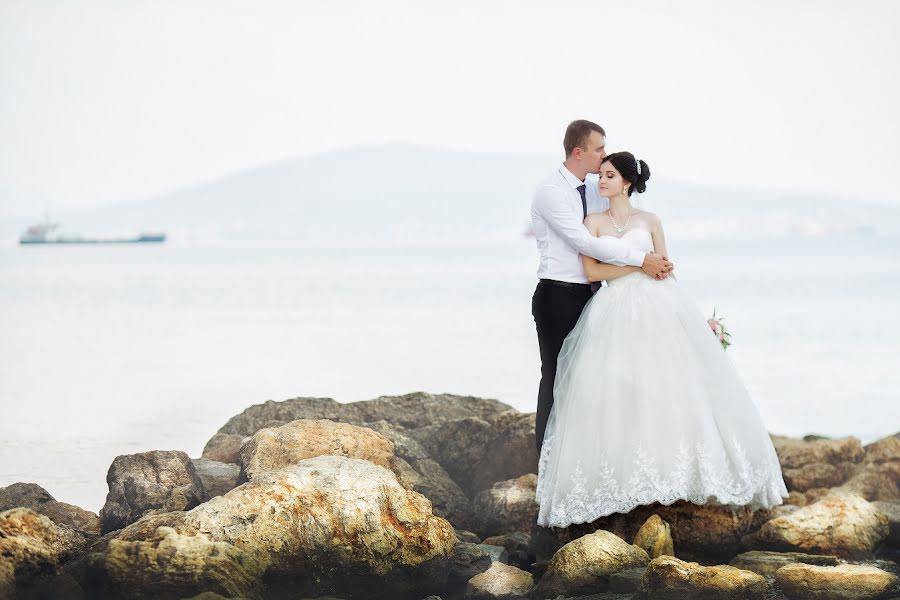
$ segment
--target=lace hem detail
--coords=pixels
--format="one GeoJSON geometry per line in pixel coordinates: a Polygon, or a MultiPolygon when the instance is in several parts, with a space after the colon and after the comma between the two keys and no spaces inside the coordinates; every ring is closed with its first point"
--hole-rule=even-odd
{"type": "Polygon", "coordinates": [[[669,505],[681,499],[703,506],[715,498],[714,504],[736,506],[749,506],[753,509],[770,507],[781,504],[788,493],[781,474],[780,465],[773,451],[768,460],[754,465],[747,458],[746,453],[736,438],[732,442],[736,457],[726,461],[724,468],[714,469],[709,450],[701,441],[691,447],[682,436],[676,461],[677,468],[667,476],[663,475],[652,457],[639,445],[635,452],[631,474],[622,486],[604,454],[592,468],[591,486],[578,459],[571,477],[572,488],[562,497],[548,494],[546,468],[553,443],[553,436],[544,439],[539,459],[536,500],[540,507],[537,522],[541,526],[559,527],[590,522],[613,513],[626,513],[641,505],[656,503],[669,505]]]}

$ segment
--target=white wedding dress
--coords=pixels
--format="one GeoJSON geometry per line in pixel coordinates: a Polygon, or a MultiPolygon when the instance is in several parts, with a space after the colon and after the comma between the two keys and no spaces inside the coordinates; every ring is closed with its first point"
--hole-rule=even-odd
{"type": "MultiPolygon", "coordinates": [[[[640,271],[611,281],[591,298],[560,351],[552,406],[540,455],[536,499],[539,505],[538,525],[557,527],[589,522],[612,513],[627,513],[638,505],[686,500],[698,504],[715,504],[767,508],[782,503],[787,493],[774,447],[753,401],[703,315],[674,279],[656,280],[640,271]]],[[[653,249],[652,237],[646,229],[628,230],[622,240],[647,252],[653,249]]]]}

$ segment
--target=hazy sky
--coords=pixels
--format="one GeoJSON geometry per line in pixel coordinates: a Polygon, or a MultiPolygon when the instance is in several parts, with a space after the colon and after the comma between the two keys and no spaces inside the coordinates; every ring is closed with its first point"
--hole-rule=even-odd
{"type": "Polygon", "coordinates": [[[900,157],[900,1],[606,2],[453,1],[307,2],[0,0],[0,189],[49,197],[49,209],[116,201],[161,192],[267,162],[363,144],[405,142],[474,151],[561,152],[561,132],[571,118],[591,118],[608,128],[610,148],[628,148],[645,158],[659,178],[777,189],[827,192],[900,204],[896,175],[900,157]]]}

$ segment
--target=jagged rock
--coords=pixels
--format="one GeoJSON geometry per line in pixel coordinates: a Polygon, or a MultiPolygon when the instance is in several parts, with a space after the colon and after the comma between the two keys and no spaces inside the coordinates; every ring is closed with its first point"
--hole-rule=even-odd
{"type": "Polygon", "coordinates": [[[640,528],[634,538],[633,544],[643,549],[647,552],[651,559],[659,556],[666,555],[675,556],[673,541],[671,535],[670,526],[655,513],[640,528]]]}
{"type": "Polygon", "coordinates": [[[100,512],[103,534],[121,528],[138,520],[141,516],[155,512],[167,512],[175,510],[187,510],[199,504],[203,496],[202,485],[187,454],[182,451],[151,451],[135,454],[118,456],[113,462],[107,474],[109,490],[105,504],[100,512]]]}
{"type": "Polygon", "coordinates": [[[213,497],[222,495],[239,485],[240,465],[229,462],[221,462],[201,457],[196,459],[191,459],[196,474],[200,481],[202,490],[202,501],[206,501],[213,497]]]}
{"type": "Polygon", "coordinates": [[[417,440],[429,455],[441,465],[470,497],[489,488],[496,482],[515,478],[527,473],[535,473],[537,465],[537,454],[534,442],[535,415],[511,410],[482,417],[469,417],[411,430],[408,434],[417,440]]]}
{"type": "Polygon", "coordinates": [[[492,600],[497,599],[508,600],[527,597],[534,587],[534,579],[532,574],[515,567],[498,562],[494,562],[487,570],[471,578],[466,588],[465,598],[472,600],[492,600]]]}
{"type": "Polygon", "coordinates": [[[900,547],[900,500],[894,500],[892,501],[877,501],[872,503],[879,511],[887,517],[889,525],[889,534],[886,542],[896,547],[900,547]]]}
{"type": "Polygon", "coordinates": [[[763,600],[766,596],[767,586],[764,578],[758,574],[725,565],[711,566],[702,566],[695,562],[686,562],[671,556],[661,556],[650,561],[637,592],[634,596],[634,600],[682,600],[686,598],[693,600],[763,600]]]}
{"type": "Polygon", "coordinates": [[[501,562],[505,564],[509,564],[509,553],[504,547],[483,543],[477,544],[490,558],[492,562],[501,562]]]}
{"type": "Polygon", "coordinates": [[[435,514],[447,519],[457,527],[474,528],[475,520],[472,505],[469,499],[460,487],[437,461],[433,460],[416,440],[409,436],[407,431],[401,425],[393,425],[384,420],[364,424],[393,442],[397,468],[403,485],[424,495],[431,500],[435,514]]]}
{"type": "Polygon", "coordinates": [[[835,566],[816,566],[798,563],[785,566],[775,572],[775,580],[787,596],[793,600],[861,600],[877,598],[891,591],[900,591],[896,589],[900,579],[894,575],[874,567],[846,564],[835,566]]]}
{"type": "Polygon", "coordinates": [[[575,525],[563,529],[545,528],[535,525],[532,531],[532,539],[537,561],[547,560],[556,550],[569,541],[601,528],[614,533],[623,539],[633,539],[639,529],[654,513],[669,524],[674,546],[682,558],[727,560],[741,551],[741,539],[753,530],[753,512],[747,507],[733,509],[725,506],[699,505],[680,501],[667,506],[656,503],[637,507],[627,514],[616,513],[596,520],[592,523],[575,525]]]}
{"type": "Polygon", "coordinates": [[[202,452],[203,458],[219,462],[238,464],[240,463],[240,448],[242,443],[246,436],[242,435],[222,433],[216,433],[206,444],[202,452]]]}
{"type": "Polygon", "coordinates": [[[895,435],[888,436],[870,444],[865,447],[865,452],[864,463],[879,463],[895,461],[900,461],[900,437],[895,435]]]}
{"type": "Polygon", "coordinates": [[[459,593],[463,592],[468,581],[474,576],[487,570],[493,562],[488,552],[478,544],[459,541],[456,545],[451,556],[451,564],[447,581],[447,589],[459,593]]]}
{"type": "Polygon", "coordinates": [[[49,518],[36,512],[30,508],[16,507],[0,513],[0,589],[11,595],[16,585],[44,576],[51,575],[59,565],[82,552],[86,546],[86,540],[83,536],[65,526],[58,525],[49,518]]]}
{"type": "Polygon", "coordinates": [[[252,599],[261,598],[259,580],[264,569],[263,565],[243,551],[228,543],[214,541],[202,533],[182,535],[170,527],[159,527],[149,539],[137,541],[111,540],[103,557],[102,569],[106,578],[106,590],[127,598],[154,600],[182,598],[204,592],[213,592],[228,597],[236,597],[252,599]]]}
{"type": "Polygon", "coordinates": [[[273,420],[289,422],[301,419],[324,419],[358,425],[383,420],[409,429],[423,427],[465,417],[483,417],[512,409],[508,405],[495,400],[444,394],[433,395],[421,391],[401,396],[383,396],[373,400],[345,403],[339,403],[330,398],[295,398],[280,402],[270,401],[252,406],[229,420],[218,432],[248,437],[273,420]]]}
{"type": "Polygon", "coordinates": [[[558,550],[550,561],[536,591],[542,597],[552,597],[558,594],[563,594],[567,596],[603,591],[608,587],[611,574],[626,569],[646,566],[650,558],[643,549],[627,543],[614,534],[603,530],[599,530],[570,542],[558,550]]]}
{"type": "Polygon", "coordinates": [[[0,487],[0,511],[3,511],[18,507],[34,508],[39,505],[48,502],[56,500],[50,493],[39,485],[34,483],[21,482],[17,482],[5,487],[0,487]]]}
{"type": "Polygon", "coordinates": [[[370,429],[323,419],[319,420],[297,420],[278,427],[260,429],[241,447],[241,459],[242,471],[247,479],[252,479],[261,472],[276,471],[306,459],[324,455],[343,456],[365,460],[388,469],[394,469],[394,448],[392,443],[383,436],[370,429]]]}
{"type": "Polygon", "coordinates": [[[815,439],[808,441],[772,435],[773,442],[781,464],[783,477],[789,490],[804,491],[818,487],[832,487],[840,485],[848,480],[864,457],[865,453],[859,440],[853,436],[840,439],[815,439]]]}
{"type": "MultiPolygon", "coordinates": [[[[189,511],[148,516],[115,534],[113,539],[124,541],[155,541],[159,526],[170,527],[181,536],[194,537],[201,533],[210,541],[229,544],[247,555],[246,565],[258,565],[266,597],[316,596],[329,593],[356,594],[381,590],[385,598],[419,597],[440,589],[447,574],[456,538],[450,523],[432,514],[430,502],[420,494],[402,487],[392,472],[365,460],[336,456],[317,456],[275,471],[261,471],[250,481],[189,511]]],[[[101,558],[111,553],[112,539],[94,546],[101,558]]],[[[109,582],[113,578],[102,568],[93,578],[109,582]]],[[[183,577],[192,582],[191,574],[172,574],[172,578],[183,577]]]]}
{"type": "Polygon", "coordinates": [[[534,525],[538,509],[535,499],[537,476],[533,474],[527,474],[514,479],[499,482],[477,494],[473,502],[476,518],[476,530],[480,535],[488,536],[515,531],[530,533],[534,525]]]}
{"type": "Polygon", "coordinates": [[[790,491],[788,497],[784,499],[784,504],[780,506],[788,505],[805,506],[808,502],[806,494],[795,490],[796,491],[790,491]]]}
{"type": "Polygon", "coordinates": [[[807,501],[806,504],[807,505],[811,504],[831,494],[833,488],[822,487],[818,488],[813,488],[805,492],[805,496],[807,501]]]}
{"type": "Polygon", "coordinates": [[[751,551],[736,556],[729,564],[734,567],[744,570],[752,571],[760,575],[771,576],[782,567],[794,563],[802,563],[823,566],[833,566],[839,564],[839,559],[835,556],[810,554],[791,552],[751,551]]]}
{"type": "Polygon", "coordinates": [[[865,500],[857,495],[835,490],[832,494],[812,504],[798,509],[789,515],[770,520],[756,532],[746,537],[745,542],[749,548],[794,551],[834,555],[846,558],[870,556],[873,551],[888,535],[888,518],[865,500]]]}

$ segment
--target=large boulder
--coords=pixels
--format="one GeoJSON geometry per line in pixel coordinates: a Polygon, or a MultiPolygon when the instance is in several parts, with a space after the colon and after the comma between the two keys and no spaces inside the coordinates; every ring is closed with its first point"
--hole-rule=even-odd
{"type": "Polygon", "coordinates": [[[517,531],[529,534],[534,526],[538,509],[535,499],[537,476],[533,474],[526,474],[517,478],[496,483],[488,489],[482,491],[475,496],[473,505],[476,516],[475,532],[482,536],[490,536],[517,531]]]}
{"type": "Polygon", "coordinates": [[[700,561],[727,560],[741,551],[743,538],[753,530],[754,513],[747,507],[735,508],[713,505],[697,505],[689,502],[679,501],[669,505],[654,504],[638,506],[629,513],[615,513],[586,524],[573,525],[563,529],[534,526],[532,533],[537,561],[547,560],[556,550],[567,542],[599,529],[604,529],[613,532],[623,539],[633,540],[641,526],[655,513],[669,525],[674,546],[681,557],[700,561]]]}
{"type": "Polygon", "coordinates": [[[629,544],[614,534],[603,530],[598,530],[568,543],[557,551],[549,563],[536,591],[541,598],[559,595],[572,596],[602,591],[608,588],[611,575],[622,570],[646,566],[650,560],[646,552],[639,547],[629,544]]]}
{"type": "Polygon", "coordinates": [[[887,517],[889,525],[889,534],[886,542],[892,546],[900,548],[900,500],[894,500],[892,501],[877,501],[872,503],[879,511],[887,517]]]}
{"type": "Polygon", "coordinates": [[[801,440],[780,436],[772,436],[774,446],[779,458],[785,483],[789,490],[805,491],[816,487],[835,487],[848,480],[864,457],[865,453],[859,440],[853,436],[834,440],[817,438],[809,440],[801,440]]]}
{"type": "Polygon", "coordinates": [[[16,507],[0,513],[0,590],[11,596],[16,585],[53,574],[60,565],[81,553],[86,547],[85,537],[67,527],[55,524],[51,519],[28,508],[16,507]]]}
{"type": "Polygon", "coordinates": [[[477,543],[464,542],[460,541],[455,546],[451,558],[451,564],[446,583],[445,590],[455,596],[463,593],[469,580],[476,575],[487,570],[493,562],[491,556],[484,547],[477,543]]]}
{"type": "Polygon", "coordinates": [[[250,480],[261,472],[276,471],[306,459],[324,455],[343,456],[365,460],[389,469],[394,469],[394,445],[383,436],[370,429],[322,419],[318,420],[297,420],[278,427],[259,429],[241,448],[241,465],[244,476],[250,480]]]}
{"type": "Polygon", "coordinates": [[[228,598],[238,597],[251,599],[262,598],[259,581],[264,567],[243,551],[229,543],[213,541],[204,533],[180,534],[174,528],[160,526],[147,539],[133,541],[114,539],[110,541],[101,563],[96,566],[105,576],[103,593],[127,598],[153,600],[182,598],[202,593],[216,593],[228,598]]]}
{"type": "Polygon", "coordinates": [[[887,536],[889,531],[888,520],[879,510],[860,496],[836,490],[831,494],[812,504],[800,508],[791,514],[773,519],[765,523],[759,530],[745,538],[746,545],[753,549],[792,551],[834,555],[845,558],[868,557],[887,536]]]}
{"type": "Polygon", "coordinates": [[[889,592],[900,592],[898,585],[900,581],[897,576],[872,566],[845,564],[834,566],[817,566],[805,564],[789,564],[775,572],[775,580],[784,593],[793,600],[864,600],[882,597],[889,592]]]}
{"type": "Polygon", "coordinates": [[[773,576],[778,569],[789,564],[800,563],[822,566],[834,566],[839,564],[839,559],[835,556],[810,554],[794,552],[749,551],[741,554],[732,559],[729,565],[744,570],[752,571],[763,576],[773,576]]]}
{"type": "Polygon", "coordinates": [[[147,514],[189,509],[200,504],[204,495],[202,485],[187,454],[182,451],[151,451],[136,454],[119,456],[114,460],[107,473],[108,492],[106,502],[100,512],[103,533],[120,529],[147,514]]]}
{"type": "MultiPolygon", "coordinates": [[[[169,581],[186,583],[183,587],[173,586],[171,594],[196,595],[200,574],[193,572],[210,563],[191,559],[191,555],[216,557],[215,548],[225,549],[226,571],[239,574],[242,588],[258,590],[266,597],[280,598],[343,594],[373,594],[376,589],[386,598],[419,598],[443,587],[456,539],[451,524],[432,514],[429,500],[401,486],[393,472],[365,460],[324,455],[294,463],[281,470],[258,472],[251,481],[188,511],[150,515],[114,534],[114,538],[95,545],[92,581],[117,588],[140,564],[120,561],[114,574],[107,568],[115,539],[124,542],[149,542],[150,546],[137,546],[149,556],[163,556],[158,545],[170,538],[170,548],[186,548],[184,560],[170,561],[169,581]],[[224,542],[239,553],[215,544],[224,542]],[[196,541],[182,539],[200,535],[205,536],[196,541]]],[[[152,584],[135,573],[136,586],[142,590],[152,584]]],[[[143,594],[147,592],[130,589],[129,594],[143,594]]]]}
{"type": "Polygon", "coordinates": [[[384,420],[366,423],[366,427],[378,432],[394,444],[395,469],[403,485],[424,495],[432,502],[435,514],[447,519],[457,527],[468,529],[474,528],[475,520],[472,503],[460,487],[440,464],[429,456],[423,447],[401,425],[394,425],[384,420]]]}
{"type": "Polygon", "coordinates": [[[695,562],[686,562],[667,555],[652,560],[643,576],[634,600],[683,600],[687,598],[694,600],[763,600],[766,596],[767,586],[764,578],[758,574],[726,565],[710,566],[703,566],[695,562]]]}
{"type": "Polygon", "coordinates": [[[498,482],[518,477],[524,474],[536,472],[537,456],[534,441],[535,414],[510,410],[481,417],[468,417],[410,430],[410,436],[419,441],[426,452],[440,464],[470,497],[498,482]]]}
{"type": "Polygon", "coordinates": [[[330,398],[318,398],[300,397],[279,402],[271,401],[249,407],[240,414],[233,417],[220,429],[218,433],[249,436],[273,421],[289,422],[301,419],[328,419],[334,421],[359,425],[382,420],[409,429],[423,427],[465,417],[483,417],[512,409],[508,405],[495,400],[444,394],[432,395],[421,391],[401,396],[385,396],[372,400],[347,403],[339,403],[330,398]]]}
{"type": "Polygon", "coordinates": [[[487,570],[471,578],[468,582],[464,596],[468,600],[511,600],[528,597],[534,586],[534,580],[533,575],[514,566],[507,565],[500,562],[493,562],[487,570]]]}

